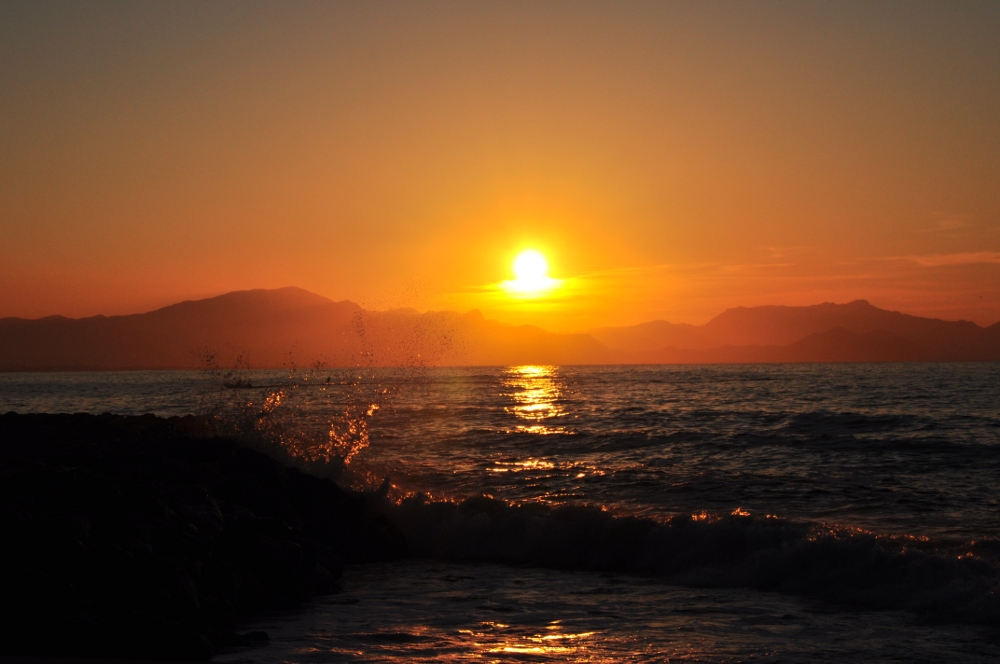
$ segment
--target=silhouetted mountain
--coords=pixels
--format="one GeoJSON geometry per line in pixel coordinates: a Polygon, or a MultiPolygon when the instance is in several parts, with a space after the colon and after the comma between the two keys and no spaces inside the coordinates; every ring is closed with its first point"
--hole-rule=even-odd
{"type": "Polygon", "coordinates": [[[305,357],[320,349],[349,350],[334,359],[347,361],[354,338],[345,332],[361,308],[349,301],[335,302],[297,288],[235,292],[204,300],[183,302],[147,313],[134,315],[72,319],[56,316],[36,320],[0,319],[0,369],[81,369],[182,368],[204,366],[206,354],[215,354],[222,363],[231,364],[235,356],[242,353],[258,366],[282,366],[300,349],[305,357]],[[339,335],[338,343],[330,342],[339,335]]]}
{"type": "Polygon", "coordinates": [[[838,362],[865,361],[955,361],[1000,360],[1000,323],[985,329],[971,322],[923,318],[878,308],[862,299],[843,305],[831,303],[802,307],[768,306],[750,308],[742,307],[727,310],[702,326],[678,325],[658,321],[625,328],[603,328],[590,331],[591,335],[615,351],[624,361],[662,363],[717,362],[838,362]]]}
{"type": "Polygon", "coordinates": [[[144,314],[76,319],[55,316],[36,320],[0,318],[0,370],[91,369],[153,369],[202,368],[210,357],[221,367],[230,367],[240,358],[254,367],[306,366],[320,361],[329,366],[451,364],[571,364],[608,362],[611,354],[588,335],[559,335],[529,326],[512,326],[485,320],[478,311],[463,315],[452,312],[417,313],[411,309],[369,313],[350,301],[336,302],[297,288],[235,292],[209,299],[184,302],[144,314]]]}
{"type": "Polygon", "coordinates": [[[706,349],[688,349],[666,348],[652,354],[651,363],[790,363],[813,362],[868,362],[933,361],[935,357],[906,339],[885,331],[857,334],[839,327],[826,332],[813,334],[792,344],[781,346],[762,346],[758,345],[736,346],[730,345],[706,349]]]}
{"type": "Polygon", "coordinates": [[[239,357],[253,367],[303,366],[321,362],[328,366],[385,365],[497,365],[530,364],[818,362],[1000,360],[1000,323],[985,329],[969,322],[928,319],[882,310],[862,300],[842,305],[828,303],[807,307],[763,307],[730,309],[701,326],[654,321],[631,327],[595,329],[588,334],[554,334],[533,326],[513,326],[485,319],[480,312],[366,311],[350,301],[336,302],[297,288],[235,292],[206,300],[188,301],[143,314],[75,319],[56,316],[35,320],[0,318],[0,370],[186,368],[204,367],[209,356],[222,367],[233,366],[239,357]]]}
{"type": "Polygon", "coordinates": [[[770,306],[749,308],[739,307],[725,311],[704,326],[706,333],[711,337],[736,345],[764,344],[779,345],[791,344],[809,335],[829,331],[838,327],[859,334],[888,332],[909,340],[921,346],[959,348],[983,339],[984,329],[969,321],[948,321],[918,317],[878,308],[862,299],[843,305],[828,303],[803,307],[770,306]]]}

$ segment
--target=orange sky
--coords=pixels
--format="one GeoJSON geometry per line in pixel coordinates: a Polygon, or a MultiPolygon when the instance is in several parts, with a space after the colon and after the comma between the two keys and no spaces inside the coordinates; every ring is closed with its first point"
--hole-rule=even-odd
{"type": "Polygon", "coordinates": [[[1000,14],[999,3],[631,3],[45,3],[33,1],[0,4],[0,316],[123,314],[238,289],[292,285],[373,308],[481,309],[490,317],[563,331],[660,319],[701,323],[730,306],[866,300],[885,308],[989,324],[1000,320],[1000,14]],[[547,254],[553,276],[568,281],[555,297],[525,303],[496,292],[517,252],[528,246],[547,254]]]}

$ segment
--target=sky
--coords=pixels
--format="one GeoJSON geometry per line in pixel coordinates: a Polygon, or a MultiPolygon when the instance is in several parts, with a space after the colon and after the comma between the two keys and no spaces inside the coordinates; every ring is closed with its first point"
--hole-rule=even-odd
{"type": "Polygon", "coordinates": [[[127,314],[234,290],[294,286],[370,308],[479,309],[490,318],[565,332],[658,319],[702,324],[728,307],[869,300],[878,307],[992,325],[1000,314],[1000,2],[339,2],[32,2],[0,3],[0,316],[127,314]],[[506,290],[515,257],[526,248],[541,252],[558,287],[532,298],[506,290]]]}

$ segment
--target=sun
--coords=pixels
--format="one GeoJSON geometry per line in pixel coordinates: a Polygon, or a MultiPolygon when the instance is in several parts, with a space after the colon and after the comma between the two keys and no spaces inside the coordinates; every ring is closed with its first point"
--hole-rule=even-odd
{"type": "Polygon", "coordinates": [[[517,255],[512,266],[516,279],[502,282],[502,286],[508,293],[520,297],[537,297],[554,289],[561,282],[548,276],[548,262],[542,253],[533,249],[526,249],[517,255]]]}
{"type": "Polygon", "coordinates": [[[518,280],[530,281],[545,278],[548,271],[548,262],[540,252],[530,249],[522,252],[515,258],[513,265],[513,271],[518,280]]]}

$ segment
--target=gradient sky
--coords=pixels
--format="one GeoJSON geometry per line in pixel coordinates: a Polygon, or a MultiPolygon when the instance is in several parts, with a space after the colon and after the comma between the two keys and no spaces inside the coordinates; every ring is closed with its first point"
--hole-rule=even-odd
{"type": "Polygon", "coordinates": [[[124,314],[239,289],[293,285],[374,308],[473,309],[508,322],[532,322],[559,331],[660,319],[701,323],[730,306],[867,300],[881,307],[990,325],[1000,318],[1000,2],[892,2],[324,3],[40,2],[0,3],[0,316],[124,314]],[[496,291],[519,249],[541,249],[565,286],[557,296],[528,303],[496,291]]]}

